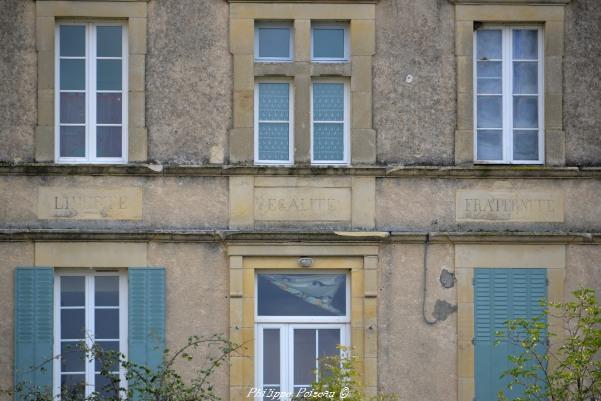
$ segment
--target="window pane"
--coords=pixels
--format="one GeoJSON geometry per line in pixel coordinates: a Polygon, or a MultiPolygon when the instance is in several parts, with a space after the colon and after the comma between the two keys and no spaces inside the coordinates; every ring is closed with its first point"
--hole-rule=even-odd
{"type": "Polygon", "coordinates": [[[502,128],[502,100],[501,96],[477,96],[477,128],[502,128]]]}
{"type": "Polygon", "coordinates": [[[517,59],[538,60],[538,31],[529,29],[517,29],[513,31],[513,58],[517,59]]]}
{"type": "Polygon", "coordinates": [[[97,90],[122,90],[122,60],[106,60],[102,59],[97,61],[97,90]]]}
{"type": "Polygon", "coordinates": [[[346,276],[342,274],[259,274],[258,279],[258,314],[264,316],[346,316],[346,276]]]}
{"type": "Polygon", "coordinates": [[[119,339],[119,309],[95,309],[95,337],[98,339],[119,339]]]}
{"type": "Polygon", "coordinates": [[[258,56],[261,58],[283,58],[285,59],[290,58],[290,28],[277,28],[258,28],[259,42],[259,52],[258,56]]]}
{"type": "Polygon", "coordinates": [[[514,130],[513,143],[513,158],[516,160],[538,160],[539,157],[538,152],[538,131],[525,130],[527,131],[514,130]]]}
{"type": "Polygon", "coordinates": [[[85,124],[85,94],[81,92],[62,92],[60,95],[60,123],[69,124],[85,124]]]}
{"type": "Polygon", "coordinates": [[[60,157],[85,157],[85,127],[81,126],[60,126],[60,157]]]}
{"type": "Polygon", "coordinates": [[[313,138],[314,152],[314,160],[336,161],[340,161],[344,160],[344,127],[342,123],[315,123],[314,126],[313,138]]]}
{"type": "Polygon", "coordinates": [[[100,352],[104,359],[98,358],[95,361],[95,371],[99,371],[103,368],[107,369],[108,371],[117,372],[119,368],[119,341],[98,341],[95,343],[100,352]]]}
{"type": "Polygon", "coordinates": [[[502,62],[478,61],[477,64],[477,94],[502,94],[502,62]]]}
{"type": "Polygon", "coordinates": [[[61,339],[84,339],[85,335],[85,309],[62,309],[61,312],[61,339]]]}
{"type": "Polygon", "coordinates": [[[314,121],[344,121],[344,84],[340,83],[313,83],[313,117],[314,121]]]}
{"type": "Polygon", "coordinates": [[[259,123],[259,160],[289,160],[289,124],[285,123],[259,123]]]}
{"type": "Polygon", "coordinates": [[[119,306],[119,277],[115,276],[95,276],[95,306],[119,306]]]}
{"type": "Polygon", "coordinates": [[[100,400],[111,400],[116,399],[119,386],[119,378],[117,374],[104,375],[96,374],[95,377],[95,390],[98,394],[100,400]]]}
{"type": "Polygon", "coordinates": [[[340,329],[320,329],[318,332],[318,358],[320,359],[319,364],[319,373],[321,378],[321,375],[328,375],[332,373],[328,371],[328,366],[331,366],[331,361],[324,361],[324,358],[326,358],[340,355],[340,351],[337,347],[341,344],[340,337],[340,329]]]}
{"type": "Polygon", "coordinates": [[[70,276],[63,276],[60,278],[61,298],[61,306],[85,306],[84,277],[70,276]]]}
{"type": "Polygon", "coordinates": [[[67,374],[65,375],[61,375],[61,394],[65,399],[74,400],[84,400],[85,388],[85,376],[82,374],[67,374]]]}
{"type": "Polygon", "coordinates": [[[61,372],[81,372],[85,371],[85,344],[78,342],[61,342],[61,350],[60,354],[61,358],[61,372]]]}
{"type": "Polygon", "coordinates": [[[513,94],[538,94],[538,62],[513,62],[513,94]]]}
{"type": "Polygon", "coordinates": [[[69,57],[85,57],[85,26],[73,25],[60,25],[60,56],[69,57]]]}
{"type": "Polygon", "coordinates": [[[85,60],[81,59],[60,59],[60,90],[85,90],[85,60]]]}
{"type": "Polygon", "coordinates": [[[122,127],[108,126],[98,126],[97,129],[96,147],[97,153],[97,157],[122,157],[122,127]]]}
{"type": "Polygon", "coordinates": [[[263,400],[269,400],[271,401],[280,399],[281,398],[277,396],[280,391],[280,387],[278,386],[264,386],[263,389],[265,393],[263,400]]]}
{"type": "Polygon", "coordinates": [[[478,94],[502,94],[502,82],[500,78],[483,78],[477,80],[478,94]]]}
{"type": "Polygon", "coordinates": [[[478,78],[501,78],[502,72],[502,61],[477,61],[478,71],[478,78]]]}
{"type": "Polygon", "coordinates": [[[309,385],[315,380],[315,376],[314,372],[316,368],[316,329],[294,329],[294,385],[309,385]]]}
{"type": "Polygon", "coordinates": [[[263,329],[263,385],[276,385],[280,384],[280,329],[263,329]]]}
{"type": "Polygon", "coordinates": [[[502,37],[501,30],[492,30],[485,29],[477,31],[477,59],[481,60],[484,59],[501,59],[502,51],[502,37]]]}
{"type": "Polygon", "coordinates": [[[477,130],[477,160],[500,160],[503,158],[502,149],[502,130],[477,130]]]}
{"type": "Polygon", "coordinates": [[[97,93],[97,124],[121,124],[122,120],[122,93],[97,93]]]}
{"type": "Polygon", "coordinates": [[[97,26],[97,57],[122,57],[122,26],[97,26]]]}
{"type": "Polygon", "coordinates": [[[316,58],[341,59],[345,59],[344,28],[329,29],[323,28],[313,28],[313,57],[316,58]]]}
{"type": "Polygon", "coordinates": [[[264,121],[289,121],[289,84],[285,83],[259,83],[259,120],[264,121]]]}
{"type": "Polygon", "coordinates": [[[538,128],[538,97],[534,96],[514,96],[513,103],[513,116],[514,128],[538,128]]]}

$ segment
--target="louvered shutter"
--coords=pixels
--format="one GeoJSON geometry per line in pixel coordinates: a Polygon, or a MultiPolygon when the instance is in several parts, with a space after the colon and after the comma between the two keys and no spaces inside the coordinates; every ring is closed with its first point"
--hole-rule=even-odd
{"type": "Polygon", "coordinates": [[[501,374],[512,366],[507,357],[519,353],[519,349],[514,345],[506,343],[495,344],[496,332],[500,330],[507,330],[504,323],[508,320],[519,318],[531,318],[542,314],[543,308],[540,304],[540,300],[547,298],[547,269],[475,269],[474,278],[474,311],[475,333],[474,343],[475,351],[475,383],[476,401],[497,401],[497,392],[503,388],[510,399],[521,396],[523,389],[515,386],[511,394],[507,393],[507,385],[509,378],[500,379],[501,374]]]}
{"type": "MultiPolygon", "coordinates": [[[[51,391],[52,381],[53,329],[53,269],[48,267],[20,267],[15,270],[14,284],[14,385],[33,386],[51,391]]],[[[15,394],[15,401],[23,399],[25,395],[15,394]]]]}

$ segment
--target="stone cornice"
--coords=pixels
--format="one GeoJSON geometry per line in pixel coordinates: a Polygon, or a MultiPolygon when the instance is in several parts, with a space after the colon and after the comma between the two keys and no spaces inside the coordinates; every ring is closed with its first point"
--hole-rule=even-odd
{"type": "Polygon", "coordinates": [[[449,0],[449,2],[454,4],[469,5],[499,5],[508,4],[531,5],[564,5],[570,3],[571,0],[449,0]]]}

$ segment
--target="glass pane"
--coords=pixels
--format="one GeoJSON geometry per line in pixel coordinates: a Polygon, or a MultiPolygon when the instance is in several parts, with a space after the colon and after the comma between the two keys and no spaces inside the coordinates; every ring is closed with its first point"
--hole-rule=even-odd
{"type": "Polygon", "coordinates": [[[259,274],[258,279],[258,314],[264,316],[346,316],[346,276],[342,274],[259,274]]]}
{"type": "Polygon", "coordinates": [[[503,156],[502,151],[502,131],[498,130],[477,130],[477,160],[502,160],[503,156]]]}
{"type": "Polygon", "coordinates": [[[101,400],[111,400],[116,399],[117,394],[119,387],[119,378],[118,374],[113,374],[105,375],[95,374],[95,390],[98,394],[101,400]]]}
{"type": "Polygon", "coordinates": [[[122,57],[122,26],[97,26],[97,57],[122,57]]]}
{"type": "Polygon", "coordinates": [[[60,354],[61,358],[61,372],[85,372],[85,345],[81,342],[61,342],[61,350],[60,354]]]}
{"type": "Polygon", "coordinates": [[[289,160],[289,124],[285,123],[259,123],[259,159],[264,160],[289,160]]]}
{"type": "Polygon", "coordinates": [[[95,334],[97,339],[119,339],[119,309],[95,309],[95,334]]]}
{"type": "Polygon", "coordinates": [[[62,309],[61,312],[61,339],[85,339],[85,313],[84,309],[62,309]]]}
{"type": "Polygon", "coordinates": [[[97,61],[97,90],[122,90],[122,60],[106,60],[102,59],[97,61]]]}
{"type": "Polygon", "coordinates": [[[276,385],[280,383],[280,329],[263,329],[263,385],[276,385]]]}
{"type": "Polygon", "coordinates": [[[81,59],[60,59],[60,90],[85,90],[85,60],[81,59]]]}
{"type": "Polygon", "coordinates": [[[281,398],[277,396],[280,391],[280,387],[278,386],[265,386],[264,385],[263,390],[265,393],[263,397],[263,400],[277,400],[281,398]]]}
{"type": "Polygon", "coordinates": [[[119,306],[119,277],[115,276],[95,276],[95,306],[119,306]]]}
{"type": "Polygon", "coordinates": [[[314,121],[344,121],[344,84],[340,83],[313,83],[313,117],[314,121]]]}
{"type": "Polygon", "coordinates": [[[538,94],[538,62],[513,62],[513,94],[538,94]]]}
{"type": "Polygon", "coordinates": [[[285,83],[259,83],[259,120],[264,121],[289,121],[289,84],[285,83]]]}
{"type": "Polygon", "coordinates": [[[478,94],[502,94],[502,82],[500,78],[482,78],[477,80],[478,94]]]}
{"type": "Polygon", "coordinates": [[[81,126],[60,126],[60,157],[85,157],[85,127],[81,126]]]}
{"type": "Polygon", "coordinates": [[[85,94],[80,92],[73,93],[71,92],[62,92],[60,95],[60,123],[69,124],[85,124],[85,94]]]}
{"type": "Polygon", "coordinates": [[[340,329],[320,329],[318,332],[318,356],[320,360],[319,369],[319,375],[328,375],[331,373],[327,367],[332,365],[332,360],[327,360],[328,357],[339,356],[341,351],[337,348],[340,343],[340,329]]]}
{"type": "Polygon", "coordinates": [[[95,361],[95,371],[99,371],[103,368],[107,369],[108,371],[117,372],[119,368],[119,341],[113,341],[111,342],[107,341],[98,341],[95,343],[100,352],[101,358],[97,358],[95,361]]]}
{"type": "Polygon", "coordinates": [[[513,32],[513,59],[538,60],[538,31],[529,29],[515,29],[513,32]]]}
{"type": "Polygon", "coordinates": [[[316,368],[316,329],[294,329],[294,385],[309,385],[315,380],[315,376],[314,372],[316,368]]]}
{"type": "Polygon", "coordinates": [[[477,31],[477,60],[490,59],[502,59],[502,30],[492,30],[485,29],[477,31]]]}
{"type": "Polygon", "coordinates": [[[121,133],[122,129],[121,127],[108,126],[97,126],[97,157],[122,157],[122,137],[121,133]]]}
{"type": "Polygon", "coordinates": [[[327,124],[321,123],[314,123],[314,133],[313,131],[314,160],[318,161],[322,160],[327,161],[340,161],[344,160],[344,128],[342,123],[336,124],[331,123],[327,124]]]}
{"type": "Polygon", "coordinates": [[[290,50],[290,28],[258,28],[259,42],[259,58],[282,58],[286,59],[291,57],[290,50]]]}
{"type": "Polygon", "coordinates": [[[514,128],[538,128],[538,96],[514,96],[513,101],[513,116],[514,128]]]}
{"type": "Polygon", "coordinates": [[[122,120],[122,93],[97,93],[97,124],[121,124],[122,120]]]}
{"type": "Polygon", "coordinates": [[[478,68],[477,74],[478,78],[501,78],[502,72],[502,61],[477,61],[477,70],[478,68]]]}
{"type": "Polygon", "coordinates": [[[515,130],[513,138],[513,156],[514,160],[539,160],[538,149],[538,131],[523,131],[515,130]]]}
{"type": "Polygon", "coordinates": [[[85,376],[82,374],[68,374],[64,375],[61,375],[61,396],[69,400],[84,400],[85,388],[85,376]]]}
{"type": "Polygon", "coordinates": [[[84,277],[70,276],[63,276],[60,278],[61,298],[61,306],[85,306],[84,277]]]}
{"type": "Polygon", "coordinates": [[[477,128],[502,128],[502,100],[501,96],[477,96],[477,128]]]}
{"type": "Polygon", "coordinates": [[[313,57],[316,58],[341,59],[345,59],[344,49],[344,28],[329,29],[323,28],[313,28],[313,57]]]}
{"type": "Polygon", "coordinates": [[[69,57],[85,57],[85,26],[75,25],[60,25],[60,56],[69,57]]]}

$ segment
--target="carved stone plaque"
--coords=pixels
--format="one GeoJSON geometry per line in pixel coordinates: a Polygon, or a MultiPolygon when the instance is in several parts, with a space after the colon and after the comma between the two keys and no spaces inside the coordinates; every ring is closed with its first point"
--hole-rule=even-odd
{"type": "Polygon", "coordinates": [[[131,187],[88,188],[40,187],[38,194],[38,219],[72,219],[79,220],[86,219],[109,220],[142,220],[142,189],[131,187]]]}
{"type": "Polygon", "coordinates": [[[520,190],[489,191],[485,190],[458,190],[456,194],[456,221],[521,222],[564,222],[564,197],[562,191],[550,191],[538,190],[534,191],[520,190]]]}
{"type": "Polygon", "coordinates": [[[254,194],[255,219],[261,221],[351,221],[351,188],[296,187],[255,187],[254,194]]]}

